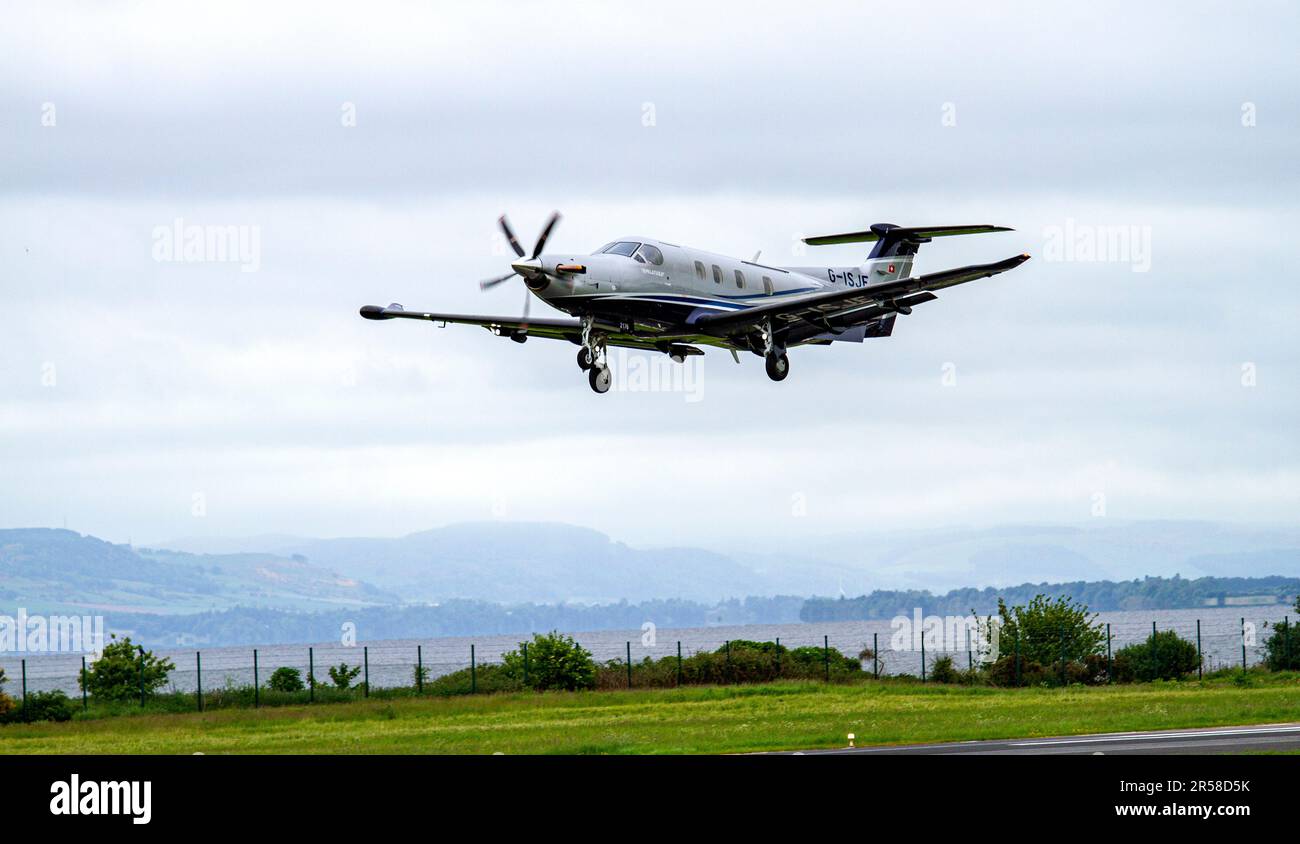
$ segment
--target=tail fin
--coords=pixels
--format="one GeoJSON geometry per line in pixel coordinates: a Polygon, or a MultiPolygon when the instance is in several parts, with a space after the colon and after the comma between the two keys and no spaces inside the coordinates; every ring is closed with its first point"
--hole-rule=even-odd
{"type": "Polygon", "coordinates": [[[932,238],[937,237],[1009,231],[1014,230],[1007,227],[987,225],[904,227],[889,223],[876,223],[864,231],[804,238],[802,242],[814,246],[866,242],[875,242],[874,247],[861,268],[862,275],[874,281],[905,277],[910,273],[912,262],[921,244],[930,242],[932,238]]]}

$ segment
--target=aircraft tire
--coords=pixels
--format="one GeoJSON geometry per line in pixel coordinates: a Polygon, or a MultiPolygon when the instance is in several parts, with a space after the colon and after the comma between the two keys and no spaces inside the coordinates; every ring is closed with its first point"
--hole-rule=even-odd
{"type": "Polygon", "coordinates": [[[789,372],[789,363],[787,354],[783,353],[778,356],[774,355],[766,357],[765,361],[766,371],[770,379],[774,381],[781,381],[785,379],[789,372]]]}
{"type": "Polygon", "coordinates": [[[592,368],[594,361],[594,357],[590,349],[584,346],[579,348],[577,355],[577,363],[580,369],[584,371],[588,371],[592,368]]]}
{"type": "Polygon", "coordinates": [[[592,390],[599,394],[603,394],[609,391],[612,383],[612,376],[608,367],[602,366],[593,366],[588,371],[588,380],[592,390]]]}

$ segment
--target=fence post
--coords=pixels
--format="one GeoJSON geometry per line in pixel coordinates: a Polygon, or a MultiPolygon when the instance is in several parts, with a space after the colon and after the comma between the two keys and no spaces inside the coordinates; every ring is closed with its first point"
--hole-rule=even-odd
{"type": "Polygon", "coordinates": [[[627,682],[627,688],[632,689],[632,668],[630,650],[630,640],[626,642],[626,660],[627,682]]]}
{"type": "Polygon", "coordinates": [[[86,659],[84,654],[81,659],[82,664],[81,673],[81,683],[83,702],[83,711],[88,710],[87,687],[87,674],[86,659]]]}
{"type": "MultiPolygon", "coordinates": [[[[1015,680],[1015,685],[1018,687],[1021,681],[1020,644],[1019,630],[1017,625],[1016,635],[1014,641],[1015,649],[1014,672],[1015,680]]],[[[1109,640],[1109,631],[1108,633],[1108,642],[1109,640]]]]}
{"type": "Polygon", "coordinates": [[[1241,619],[1241,640],[1242,644],[1241,648],[1242,652],[1242,670],[1245,671],[1246,667],[1246,639],[1244,621],[1245,621],[1243,616],[1241,619]]]}
{"type": "Polygon", "coordinates": [[[253,653],[254,692],[255,708],[260,707],[260,686],[259,677],[258,650],[254,648],[253,653]]]}
{"type": "Polygon", "coordinates": [[[22,699],[22,712],[25,720],[27,708],[27,686],[26,663],[25,658],[21,660],[21,677],[22,699]]]}
{"type": "Polygon", "coordinates": [[[364,686],[363,697],[368,698],[370,689],[368,667],[368,646],[363,646],[363,676],[364,686]]]}
{"type": "Polygon", "coordinates": [[[1160,665],[1158,661],[1158,646],[1156,622],[1153,618],[1152,625],[1151,650],[1151,658],[1156,676],[1158,679],[1161,674],[1160,665]]]}
{"type": "Polygon", "coordinates": [[[830,680],[830,671],[829,650],[828,635],[824,635],[824,656],[825,678],[828,683],[830,680]]]}
{"type": "Polygon", "coordinates": [[[144,650],[142,646],[138,646],[139,652],[139,678],[140,704],[143,709],[145,702],[144,664],[144,650]]]}
{"type": "Polygon", "coordinates": [[[878,637],[878,632],[873,634],[873,650],[874,666],[873,670],[875,679],[879,679],[879,660],[878,637]]]}
{"type": "Polygon", "coordinates": [[[421,695],[423,692],[423,683],[424,675],[422,661],[422,645],[417,644],[417,670],[416,674],[417,680],[417,690],[421,695]]]}
{"type": "Polygon", "coordinates": [[[681,643],[679,639],[677,642],[677,685],[680,686],[682,682],[682,677],[683,673],[682,666],[682,658],[681,643]]]}
{"type": "Polygon", "coordinates": [[[920,638],[921,646],[921,682],[926,683],[926,666],[925,643],[925,638],[924,629],[922,629],[920,638]]]}
{"type": "Polygon", "coordinates": [[[1203,680],[1203,659],[1201,633],[1201,621],[1198,617],[1197,622],[1197,643],[1198,665],[1198,680],[1203,680]]]}
{"type": "Polygon", "coordinates": [[[973,655],[972,651],[968,646],[968,671],[973,672],[973,655]]]}
{"type": "Polygon", "coordinates": [[[1107,651],[1107,680],[1108,684],[1113,682],[1112,648],[1111,625],[1107,622],[1106,629],[1107,651]]]}
{"type": "Polygon", "coordinates": [[[1065,632],[1063,627],[1059,632],[1059,647],[1061,678],[1061,682],[1063,687],[1067,685],[1066,670],[1065,639],[1065,632]]]}
{"type": "Polygon", "coordinates": [[[471,694],[475,694],[477,689],[476,678],[476,660],[475,645],[471,643],[471,694]]]}
{"type": "Polygon", "coordinates": [[[528,643],[525,641],[522,645],[523,667],[523,682],[524,686],[528,686],[529,663],[528,650],[528,643]]]}
{"type": "Polygon", "coordinates": [[[203,699],[201,675],[201,652],[196,651],[196,682],[197,686],[196,695],[197,711],[203,712],[203,699]]]}
{"type": "Polygon", "coordinates": [[[314,673],[314,648],[309,646],[309,702],[314,703],[315,680],[314,673]]]}

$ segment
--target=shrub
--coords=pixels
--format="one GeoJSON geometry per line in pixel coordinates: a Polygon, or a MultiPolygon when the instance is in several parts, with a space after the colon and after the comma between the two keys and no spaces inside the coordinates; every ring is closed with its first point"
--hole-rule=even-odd
{"type": "Polygon", "coordinates": [[[137,699],[143,694],[150,697],[167,682],[168,674],[175,669],[174,663],[169,659],[159,657],[134,645],[129,636],[119,641],[114,634],[111,642],[105,645],[103,652],[83,675],[78,676],[78,686],[98,699],[113,701],[137,699]]]}
{"type": "Polygon", "coordinates": [[[285,692],[296,692],[301,691],[305,688],[301,673],[298,669],[285,666],[276,669],[269,678],[268,688],[274,691],[285,692]]]}
{"type": "Polygon", "coordinates": [[[596,682],[596,667],[591,654],[571,637],[553,631],[546,634],[535,634],[528,646],[527,672],[522,652],[523,642],[520,649],[503,654],[503,658],[506,675],[524,684],[530,687],[539,690],[561,689],[566,690],[588,689],[594,687],[596,682]]]}
{"type": "Polygon", "coordinates": [[[1300,669],[1300,629],[1296,624],[1289,622],[1272,625],[1272,632],[1264,643],[1265,651],[1265,664],[1269,670],[1275,671],[1300,669]]]}
{"type": "Polygon", "coordinates": [[[28,692],[25,705],[14,704],[9,710],[0,713],[0,722],[24,722],[55,721],[62,722],[71,720],[74,713],[74,705],[65,693],[58,690],[43,692],[28,692]]]}
{"type": "Polygon", "coordinates": [[[337,666],[329,666],[328,673],[336,688],[343,690],[349,689],[352,683],[361,672],[361,666],[352,667],[345,663],[341,663],[337,666]]]}
{"type": "Polygon", "coordinates": [[[960,673],[954,666],[953,658],[946,654],[936,658],[930,668],[928,679],[937,683],[955,683],[959,681],[960,673]]]}
{"type": "Polygon", "coordinates": [[[998,613],[1002,623],[1000,634],[1000,651],[1012,655],[1017,648],[1022,662],[1036,662],[1044,666],[1055,664],[1059,666],[1062,661],[1083,663],[1088,656],[1102,652],[1105,642],[1104,626],[1096,622],[1097,614],[1091,613],[1086,606],[1065,596],[1051,600],[1040,594],[1024,606],[1009,607],[999,598],[998,613]]]}
{"type": "Polygon", "coordinates": [[[1114,658],[1114,673],[1116,681],[1125,682],[1179,679],[1196,670],[1199,663],[1195,645],[1179,636],[1172,630],[1155,632],[1144,642],[1129,645],[1116,651],[1114,658]]]}

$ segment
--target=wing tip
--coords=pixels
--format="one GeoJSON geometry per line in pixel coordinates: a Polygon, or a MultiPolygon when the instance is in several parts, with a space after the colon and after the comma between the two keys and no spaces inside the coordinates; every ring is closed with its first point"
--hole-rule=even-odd
{"type": "Polygon", "coordinates": [[[381,320],[392,319],[391,315],[385,313],[386,309],[381,306],[375,305],[366,305],[361,307],[359,313],[364,318],[372,320],[381,320]]]}

